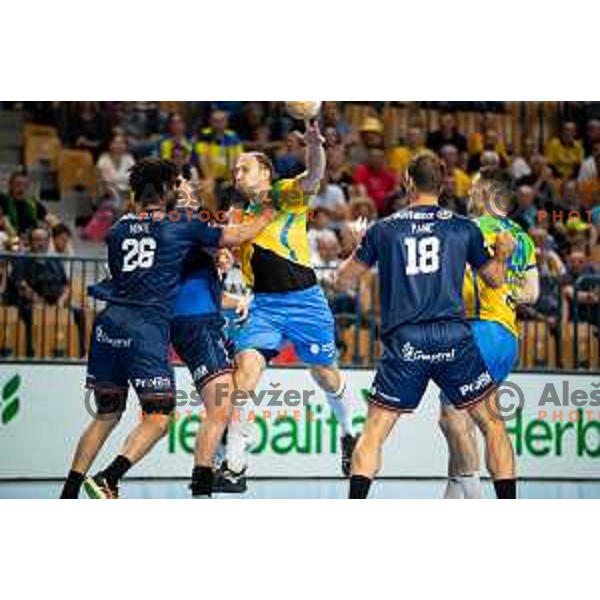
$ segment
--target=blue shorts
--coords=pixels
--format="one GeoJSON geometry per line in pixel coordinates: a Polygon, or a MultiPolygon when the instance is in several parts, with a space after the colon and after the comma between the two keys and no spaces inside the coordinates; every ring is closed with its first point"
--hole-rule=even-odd
{"type": "Polygon", "coordinates": [[[130,383],[134,387],[143,409],[148,412],[159,412],[167,414],[175,407],[175,384],[174,373],[169,358],[169,326],[166,320],[157,316],[154,311],[115,305],[111,305],[97,315],[93,325],[87,369],[86,386],[95,390],[95,394],[98,413],[123,412],[130,383]]]}
{"type": "Polygon", "coordinates": [[[201,389],[212,379],[224,373],[233,371],[232,361],[225,344],[225,339],[223,331],[224,323],[223,317],[219,315],[211,315],[207,316],[187,316],[174,318],[171,323],[171,339],[173,347],[179,356],[185,363],[197,388],[201,389]]]}
{"type": "Polygon", "coordinates": [[[305,290],[277,294],[273,293],[264,293],[256,294],[252,301],[248,320],[239,332],[235,344],[237,353],[252,349],[260,351],[268,361],[276,356],[285,341],[292,342],[299,358],[304,362],[311,365],[331,365],[336,362],[337,356],[334,329],[334,320],[325,296],[319,286],[313,286],[305,290]]]}
{"type": "Polygon", "coordinates": [[[508,329],[499,323],[492,321],[472,321],[470,323],[473,333],[481,354],[494,380],[498,384],[505,380],[512,370],[518,358],[518,338],[508,329]]]}
{"type": "Polygon", "coordinates": [[[465,408],[480,401],[495,387],[495,383],[479,351],[469,325],[465,322],[446,321],[402,326],[383,341],[384,352],[369,397],[371,403],[402,412],[412,412],[417,408],[430,380],[435,382],[453,405],[459,408],[465,408]]]}

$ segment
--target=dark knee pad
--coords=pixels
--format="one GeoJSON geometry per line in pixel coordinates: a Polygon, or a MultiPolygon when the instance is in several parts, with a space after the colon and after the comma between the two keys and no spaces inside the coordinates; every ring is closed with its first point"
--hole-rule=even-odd
{"type": "Polygon", "coordinates": [[[176,406],[176,401],[175,394],[171,392],[166,393],[155,394],[142,394],[139,398],[142,411],[147,414],[161,414],[167,416],[175,410],[176,406]]]}

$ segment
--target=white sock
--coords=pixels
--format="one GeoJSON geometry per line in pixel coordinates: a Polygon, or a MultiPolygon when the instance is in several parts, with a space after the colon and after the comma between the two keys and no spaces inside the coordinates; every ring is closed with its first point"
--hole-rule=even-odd
{"type": "Polygon", "coordinates": [[[444,499],[464,499],[463,491],[462,483],[455,477],[450,477],[447,482],[446,489],[444,495],[444,499]]]}
{"type": "Polygon", "coordinates": [[[226,456],[227,465],[233,471],[237,473],[241,472],[247,467],[248,461],[247,451],[251,443],[251,437],[249,427],[253,424],[242,421],[234,421],[229,424],[227,433],[226,456]]]}
{"type": "Polygon", "coordinates": [[[465,499],[483,499],[483,490],[478,472],[472,474],[458,477],[457,480],[460,482],[465,499]]]}
{"type": "Polygon", "coordinates": [[[334,414],[342,430],[342,435],[354,435],[354,430],[352,422],[353,412],[349,395],[344,381],[342,381],[340,388],[335,392],[325,391],[326,398],[330,407],[334,414]]]}

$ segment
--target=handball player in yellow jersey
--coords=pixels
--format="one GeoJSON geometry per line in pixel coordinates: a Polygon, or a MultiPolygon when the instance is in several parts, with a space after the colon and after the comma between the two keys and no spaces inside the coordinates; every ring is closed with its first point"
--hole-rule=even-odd
{"type": "MultiPolygon", "coordinates": [[[[471,213],[477,215],[476,221],[482,232],[487,245],[492,248],[499,235],[511,235],[515,243],[514,252],[508,261],[504,285],[498,288],[492,288],[468,269],[465,274],[463,293],[466,311],[476,340],[488,369],[495,381],[499,384],[508,377],[518,357],[518,330],[516,320],[516,309],[519,304],[534,304],[539,296],[539,282],[534,243],[528,234],[516,223],[508,218],[512,203],[511,182],[508,176],[499,175],[479,180],[473,185],[470,193],[471,213]]],[[[475,436],[475,425],[468,412],[456,410],[442,394],[440,426],[447,440],[449,452],[448,481],[445,498],[482,498],[482,490],[479,478],[479,454],[475,436]]],[[[515,477],[514,455],[501,458],[507,469],[506,478],[515,477]]],[[[494,392],[489,404],[495,414],[500,414],[496,406],[497,398],[494,392]]]]}
{"type": "MultiPolygon", "coordinates": [[[[279,211],[278,217],[252,242],[241,247],[242,273],[253,294],[248,320],[235,339],[236,364],[235,385],[238,390],[254,391],[269,361],[276,356],[285,341],[292,343],[300,359],[309,366],[312,377],[324,393],[341,429],[342,471],[345,476],[349,474],[352,453],[357,439],[353,421],[355,402],[347,392],[344,380],[337,366],[333,316],[310,263],[307,229],[307,215],[310,203],[317,191],[325,172],[326,161],[322,138],[317,124],[306,122],[306,172],[293,179],[286,179],[273,183],[274,169],[267,156],[257,152],[244,153],[238,159],[234,168],[235,189],[250,203],[242,218],[249,218],[271,204],[279,211]]],[[[247,452],[251,425],[242,419],[231,423],[227,432],[226,457],[214,491],[242,493],[246,490],[247,452]]]]}

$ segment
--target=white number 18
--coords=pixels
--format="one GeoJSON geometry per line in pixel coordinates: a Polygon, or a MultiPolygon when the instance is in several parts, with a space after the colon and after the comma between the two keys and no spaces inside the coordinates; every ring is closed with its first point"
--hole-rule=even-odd
{"type": "Polygon", "coordinates": [[[407,249],[407,255],[406,274],[411,275],[426,274],[438,271],[440,262],[439,258],[440,246],[439,238],[432,236],[419,239],[413,237],[404,239],[407,249]]]}

